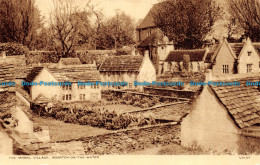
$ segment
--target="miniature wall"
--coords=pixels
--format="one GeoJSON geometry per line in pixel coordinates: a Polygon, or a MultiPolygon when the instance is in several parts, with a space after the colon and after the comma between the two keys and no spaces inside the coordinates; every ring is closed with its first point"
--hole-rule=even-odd
{"type": "Polygon", "coordinates": [[[49,154],[54,155],[67,153],[68,154],[75,154],[80,155],[84,154],[89,155],[114,154],[124,154],[139,150],[161,145],[166,145],[175,143],[180,144],[180,136],[179,134],[180,130],[180,126],[176,123],[169,123],[165,124],[161,124],[152,126],[147,126],[140,128],[135,128],[117,131],[111,133],[95,136],[88,137],[67,141],[58,142],[54,143],[37,143],[25,146],[31,153],[40,155],[49,154]]]}

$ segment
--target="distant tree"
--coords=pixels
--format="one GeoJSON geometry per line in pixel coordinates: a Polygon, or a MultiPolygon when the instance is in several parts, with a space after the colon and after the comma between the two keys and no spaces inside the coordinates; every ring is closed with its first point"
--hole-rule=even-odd
{"type": "Polygon", "coordinates": [[[69,52],[70,54],[73,50],[73,47],[76,45],[77,41],[78,30],[76,25],[77,21],[75,22],[74,23],[74,19],[77,7],[75,6],[71,0],[53,0],[54,6],[54,8],[50,15],[50,27],[51,37],[52,44],[55,50],[63,57],[69,56],[69,52]]]}
{"type": "Polygon", "coordinates": [[[134,43],[134,38],[135,26],[134,22],[132,18],[121,11],[117,11],[115,16],[111,18],[110,18],[106,21],[104,21],[101,25],[100,33],[99,38],[104,43],[99,42],[99,44],[105,44],[102,46],[105,46],[107,48],[113,48],[115,49],[120,48],[124,46],[130,45],[134,43]]]}
{"type": "Polygon", "coordinates": [[[228,0],[229,8],[229,12],[238,20],[236,21],[244,31],[246,36],[250,37],[252,40],[253,41],[260,41],[260,2],[257,0],[228,0]]]}
{"type": "Polygon", "coordinates": [[[35,0],[0,0],[0,42],[15,42],[20,43],[29,47],[29,48],[33,47],[32,43],[34,43],[37,36],[38,29],[40,28],[41,24],[40,12],[39,11],[35,5],[35,0]]]}
{"type": "Polygon", "coordinates": [[[176,48],[186,48],[190,49],[195,48],[200,48],[203,44],[205,38],[210,31],[211,31],[214,24],[218,19],[221,16],[222,10],[219,6],[216,1],[212,0],[167,0],[162,2],[157,5],[157,9],[152,14],[156,25],[172,40],[176,43],[176,48]]]}

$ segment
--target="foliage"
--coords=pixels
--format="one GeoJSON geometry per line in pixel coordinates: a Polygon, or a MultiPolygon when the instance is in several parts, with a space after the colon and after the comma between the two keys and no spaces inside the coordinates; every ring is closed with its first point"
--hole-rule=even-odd
{"type": "Polygon", "coordinates": [[[260,41],[260,15],[259,11],[260,7],[260,2],[256,0],[246,0],[248,1],[242,0],[228,0],[229,7],[229,11],[230,13],[233,17],[233,19],[237,20],[237,25],[240,25],[236,28],[242,28],[244,31],[246,36],[250,37],[252,40],[253,41],[260,41]]]}
{"type": "Polygon", "coordinates": [[[79,107],[75,106],[71,107],[67,110],[62,109],[60,106],[56,105],[52,108],[52,111],[48,111],[48,112],[44,110],[46,108],[37,106],[33,106],[34,112],[35,113],[42,116],[51,117],[55,118],[55,119],[63,121],[67,123],[72,123],[84,125],[89,125],[95,127],[105,128],[109,130],[113,130],[124,129],[128,128],[130,124],[140,126],[156,124],[155,119],[151,116],[147,119],[141,116],[136,116],[129,114],[118,114],[114,112],[110,112],[104,108],[102,109],[98,109],[87,107],[79,107]]]}
{"type": "Polygon", "coordinates": [[[11,43],[0,43],[0,52],[3,51],[5,51],[6,55],[6,56],[19,55],[24,55],[28,53],[28,48],[22,45],[23,44],[11,43]]]}
{"type": "Polygon", "coordinates": [[[79,31],[78,27],[79,23],[78,17],[76,13],[77,8],[73,3],[71,0],[66,0],[64,1],[60,0],[56,0],[54,4],[54,10],[51,15],[50,22],[51,23],[50,27],[52,40],[52,44],[55,50],[61,54],[61,57],[65,57],[69,55],[69,53],[73,52],[73,48],[77,43],[79,38],[78,37],[79,31]]]}
{"type": "Polygon", "coordinates": [[[36,39],[37,35],[37,30],[40,28],[41,24],[41,19],[39,11],[36,6],[35,4],[35,0],[0,0],[0,42],[16,42],[25,45],[30,48],[34,46],[33,45],[36,39]]]}
{"type": "Polygon", "coordinates": [[[152,13],[156,25],[168,36],[170,40],[173,40],[177,48],[188,48],[186,49],[200,48],[203,44],[204,40],[208,34],[212,31],[212,28],[214,24],[218,19],[221,15],[221,9],[218,5],[216,1],[212,0],[191,0],[193,1],[187,0],[169,0],[162,2],[157,5],[157,10],[152,13]]]}
{"type": "Polygon", "coordinates": [[[116,49],[116,55],[131,55],[132,51],[132,49],[130,48],[118,48],[120,49],[116,49]]]}
{"type": "Polygon", "coordinates": [[[135,27],[133,19],[121,11],[117,11],[116,15],[114,17],[110,18],[107,20],[102,22],[100,26],[100,32],[98,35],[97,44],[97,48],[100,49],[108,49],[115,48],[113,49],[121,48],[124,46],[134,44],[134,37],[135,27]]]}

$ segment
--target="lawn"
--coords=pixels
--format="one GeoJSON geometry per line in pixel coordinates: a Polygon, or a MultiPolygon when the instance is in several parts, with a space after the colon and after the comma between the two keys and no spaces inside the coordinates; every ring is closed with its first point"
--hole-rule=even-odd
{"type": "Polygon", "coordinates": [[[102,134],[112,132],[110,131],[105,129],[94,127],[93,127],[86,125],[82,125],[67,123],[65,123],[61,121],[56,120],[52,118],[47,118],[41,117],[34,115],[33,120],[33,121],[35,125],[44,126],[48,126],[50,131],[50,138],[52,142],[59,141],[65,141],[73,139],[77,139],[83,137],[94,136],[102,134]]]}

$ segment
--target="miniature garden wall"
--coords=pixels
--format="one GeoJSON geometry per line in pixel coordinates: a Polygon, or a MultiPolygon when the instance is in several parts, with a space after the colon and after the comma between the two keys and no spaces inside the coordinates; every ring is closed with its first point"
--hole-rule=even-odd
{"type": "Polygon", "coordinates": [[[176,123],[169,123],[165,124],[161,124],[152,126],[144,126],[144,127],[128,129],[117,131],[110,133],[96,136],[86,137],[78,139],[74,139],[67,141],[63,141],[52,143],[36,143],[25,146],[27,150],[31,153],[36,155],[51,154],[56,155],[54,154],[71,153],[72,149],[78,155],[82,154],[92,155],[115,154],[125,154],[144,149],[171,144],[180,144],[180,136],[179,134],[180,130],[180,126],[176,123]],[[71,144],[77,144],[76,148],[71,147],[67,147],[71,144]],[[58,144],[64,147],[60,148],[54,147],[58,144]],[[81,150],[81,145],[84,152],[84,154],[81,150]]]}

